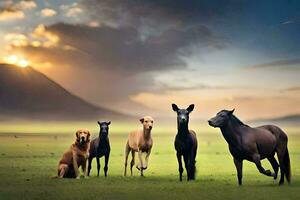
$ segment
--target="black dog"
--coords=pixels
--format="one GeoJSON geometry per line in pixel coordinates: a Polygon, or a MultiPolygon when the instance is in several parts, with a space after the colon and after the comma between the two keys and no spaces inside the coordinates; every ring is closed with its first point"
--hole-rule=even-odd
{"type": "Polygon", "coordinates": [[[91,166],[93,158],[96,157],[97,163],[97,176],[99,176],[100,166],[100,161],[99,159],[103,156],[105,156],[105,161],[104,172],[106,177],[107,175],[108,168],[108,164],[110,153],[110,145],[108,136],[109,126],[111,124],[110,120],[109,122],[99,122],[98,120],[98,125],[99,123],[100,127],[99,137],[96,138],[91,141],[89,154],[88,163],[88,177],[90,174],[91,166]]]}
{"type": "Polygon", "coordinates": [[[186,170],[187,172],[187,180],[194,180],[195,178],[195,170],[196,172],[195,164],[195,160],[197,152],[197,142],[196,133],[193,131],[188,129],[189,117],[189,113],[193,111],[194,107],[194,104],[192,104],[186,109],[179,109],[176,104],[172,104],[173,111],[174,110],[177,114],[177,121],[178,131],[175,140],[175,148],[177,152],[177,157],[179,168],[180,181],[182,181],[182,175],[183,171],[182,162],[182,158],[181,158],[183,155],[186,170]]]}

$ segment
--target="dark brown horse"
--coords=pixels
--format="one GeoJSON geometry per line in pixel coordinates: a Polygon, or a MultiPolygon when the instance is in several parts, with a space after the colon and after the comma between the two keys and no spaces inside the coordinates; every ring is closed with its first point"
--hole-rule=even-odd
{"type": "Polygon", "coordinates": [[[177,158],[179,167],[179,180],[182,181],[182,175],[183,171],[182,162],[182,157],[183,157],[187,174],[187,180],[194,180],[195,178],[196,167],[195,166],[196,161],[195,160],[197,152],[197,139],[196,134],[193,130],[189,130],[188,126],[189,120],[189,114],[193,111],[194,107],[194,104],[192,104],[186,109],[179,109],[177,105],[176,104],[172,104],[173,111],[174,110],[177,114],[177,121],[178,131],[175,139],[175,143],[174,143],[177,154],[177,158]]]}
{"type": "Polygon", "coordinates": [[[266,125],[254,128],[250,127],[239,120],[237,117],[233,115],[234,109],[232,111],[224,110],[220,111],[216,116],[208,121],[209,125],[213,127],[219,127],[223,135],[229,146],[230,153],[232,154],[237,171],[237,174],[239,185],[242,185],[242,172],[243,160],[247,160],[255,163],[259,172],[265,175],[273,177],[276,181],[279,167],[281,172],[281,177],[279,183],[280,185],[284,183],[284,176],[290,183],[291,177],[290,160],[287,145],[288,139],[286,134],[278,127],[273,125],[266,125]],[[261,164],[261,160],[266,158],[270,162],[274,170],[274,174],[269,170],[264,169],[261,164]],[[276,152],[279,162],[279,166],[274,156],[276,152]]]}

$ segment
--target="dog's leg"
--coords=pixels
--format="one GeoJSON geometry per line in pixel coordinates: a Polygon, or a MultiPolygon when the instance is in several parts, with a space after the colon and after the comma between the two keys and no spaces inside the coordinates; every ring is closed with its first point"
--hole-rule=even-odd
{"type": "Polygon", "coordinates": [[[135,164],[135,151],[133,150],[131,151],[132,157],[132,159],[130,163],[131,177],[133,174],[133,173],[132,169],[135,164]]]}
{"type": "Polygon", "coordinates": [[[80,179],[80,173],[78,167],[77,159],[77,155],[76,152],[73,152],[73,165],[76,179],[80,179]]]}
{"type": "Polygon", "coordinates": [[[108,166],[109,158],[110,154],[109,153],[105,155],[105,164],[104,168],[105,178],[107,176],[108,166]]]}
{"type": "Polygon", "coordinates": [[[148,161],[151,151],[151,149],[149,149],[146,155],[145,160],[145,165],[143,167],[144,170],[147,169],[148,165],[148,161]]]}
{"type": "Polygon", "coordinates": [[[64,164],[60,164],[62,165],[59,165],[58,170],[58,178],[64,178],[64,177],[68,170],[68,165],[64,164]]]}
{"type": "Polygon", "coordinates": [[[99,178],[100,165],[100,160],[98,159],[101,159],[97,156],[96,158],[97,162],[97,175],[99,178]]]}
{"type": "Polygon", "coordinates": [[[142,156],[142,152],[140,149],[138,152],[139,162],[139,166],[136,167],[140,170],[141,173],[141,176],[143,176],[143,165],[142,156]]]}
{"type": "Polygon", "coordinates": [[[127,174],[127,166],[128,156],[130,151],[130,147],[129,146],[128,141],[127,141],[125,149],[125,154],[124,169],[124,176],[128,175],[127,174]]]}
{"type": "Polygon", "coordinates": [[[83,163],[82,165],[82,169],[84,174],[84,178],[88,178],[87,171],[87,158],[83,163]]]}

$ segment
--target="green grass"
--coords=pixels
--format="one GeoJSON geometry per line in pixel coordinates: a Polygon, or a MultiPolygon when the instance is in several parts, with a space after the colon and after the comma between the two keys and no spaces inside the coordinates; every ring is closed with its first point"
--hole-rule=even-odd
{"type": "MultiPolygon", "coordinates": [[[[285,128],[289,136],[289,147],[292,169],[292,184],[279,187],[271,178],[260,174],[253,163],[244,162],[244,170],[243,187],[237,185],[235,168],[224,139],[217,129],[213,129],[206,126],[201,126],[195,129],[198,135],[199,147],[197,158],[197,179],[193,182],[186,182],[186,175],[183,182],[178,182],[178,168],[173,145],[175,133],[175,127],[169,128],[154,128],[153,133],[154,144],[149,163],[149,167],[145,172],[145,177],[139,177],[137,170],[135,168],[133,177],[123,177],[124,146],[130,126],[113,124],[110,133],[110,138],[112,150],[109,165],[109,174],[107,178],[103,178],[103,162],[101,158],[101,176],[96,178],[96,163],[94,159],[90,179],[75,180],[71,179],[51,179],[56,173],[57,164],[62,154],[74,140],[73,127],[82,127],[75,123],[64,127],[63,131],[59,131],[63,125],[54,126],[50,124],[43,126],[35,126],[31,129],[29,124],[22,130],[21,125],[16,125],[15,129],[10,125],[1,126],[0,140],[0,199],[59,199],[154,199],[234,199],[300,199],[300,128],[285,128]],[[49,132],[44,131],[50,127],[49,132]]],[[[89,128],[96,132],[97,127],[92,124],[84,124],[89,128]]],[[[263,161],[263,166],[268,169],[272,169],[268,162],[263,161]]]]}

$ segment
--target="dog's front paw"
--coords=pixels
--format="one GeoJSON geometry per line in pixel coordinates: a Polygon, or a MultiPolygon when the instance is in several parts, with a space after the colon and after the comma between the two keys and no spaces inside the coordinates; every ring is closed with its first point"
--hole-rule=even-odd
{"type": "Polygon", "coordinates": [[[80,179],[80,176],[77,176],[76,179],[80,179]]]}

